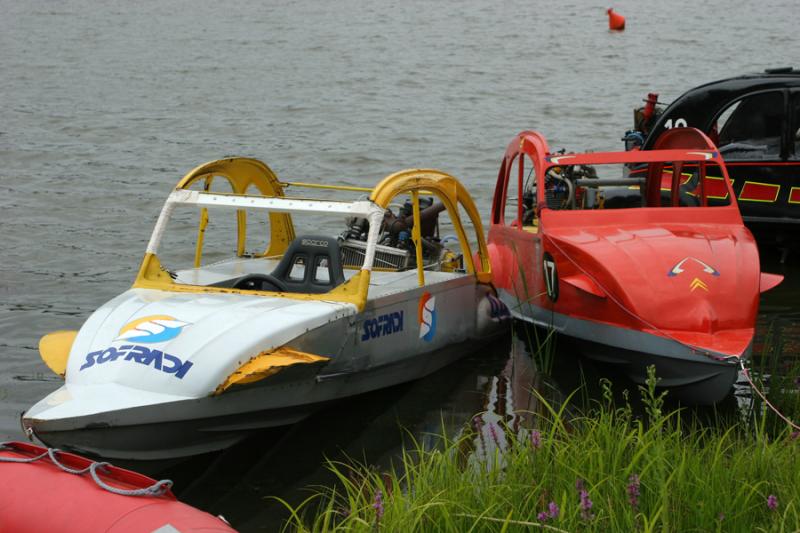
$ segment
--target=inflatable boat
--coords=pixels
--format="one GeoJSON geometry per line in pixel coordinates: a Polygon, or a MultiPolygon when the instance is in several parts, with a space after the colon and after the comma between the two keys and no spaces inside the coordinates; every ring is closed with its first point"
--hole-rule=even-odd
{"type": "Polygon", "coordinates": [[[167,480],[157,481],[141,474],[105,463],[98,463],[77,455],[22,442],[0,443],[0,478],[5,486],[0,496],[0,530],[17,533],[36,533],[45,532],[78,533],[93,532],[124,533],[157,532],[161,533],[220,532],[235,532],[224,520],[177,501],[170,488],[172,483],[167,480]]]}

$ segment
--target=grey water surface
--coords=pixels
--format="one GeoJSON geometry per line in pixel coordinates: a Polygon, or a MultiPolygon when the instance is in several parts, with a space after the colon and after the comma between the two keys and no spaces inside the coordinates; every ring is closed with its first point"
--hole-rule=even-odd
{"type": "MultiPolygon", "coordinates": [[[[632,124],[632,110],[652,90],[667,102],[699,83],[771,67],[800,65],[795,1],[785,0],[672,1],[622,0],[613,5],[628,21],[626,32],[608,32],[604,2],[586,1],[337,1],[90,1],[0,0],[0,411],[0,439],[21,438],[18,414],[60,384],[37,357],[38,337],[55,329],[77,329],[94,308],[130,286],[163,199],[178,179],[195,165],[230,154],[264,159],[284,180],[371,186],[387,174],[408,167],[435,167],[459,177],[468,187],[486,219],[500,158],[509,140],[522,129],[539,129],[554,147],[581,150],[622,149],[620,137],[632,124]]],[[[487,387],[514,358],[501,348],[485,355],[497,363],[482,374],[475,365],[460,370],[468,377],[452,386],[452,394],[415,405],[415,414],[436,422],[443,411],[466,417],[486,406],[487,387]]],[[[776,323],[790,334],[796,330],[797,283],[789,283],[762,301],[761,329],[776,323]]],[[[403,412],[389,395],[385,412],[403,412]]],[[[241,520],[247,528],[257,528],[258,520],[241,520]]],[[[280,493],[283,484],[277,480],[268,490],[280,493]]],[[[322,453],[317,449],[311,461],[318,467],[322,453]]],[[[327,442],[323,446],[346,448],[343,443],[327,442]]]]}

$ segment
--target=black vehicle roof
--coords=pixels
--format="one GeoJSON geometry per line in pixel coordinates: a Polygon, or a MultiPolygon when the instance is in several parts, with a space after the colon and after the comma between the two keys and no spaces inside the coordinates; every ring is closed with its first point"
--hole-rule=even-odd
{"type": "Polygon", "coordinates": [[[691,89],[675,100],[675,102],[688,95],[698,92],[706,92],[711,88],[726,90],[734,90],[743,86],[750,88],[755,88],[761,85],[795,87],[800,79],[800,70],[791,67],[781,68],[767,69],[763,72],[751,73],[723,79],[704,84],[691,89]]]}
{"type": "Polygon", "coordinates": [[[758,73],[747,74],[711,82],[691,89],[673,101],[659,117],[653,126],[644,145],[645,148],[651,148],[656,138],[664,131],[664,125],[667,121],[682,118],[687,121],[688,125],[706,131],[721,110],[731,102],[747,94],[768,90],[800,87],[800,70],[789,68],[777,68],[758,73]]]}

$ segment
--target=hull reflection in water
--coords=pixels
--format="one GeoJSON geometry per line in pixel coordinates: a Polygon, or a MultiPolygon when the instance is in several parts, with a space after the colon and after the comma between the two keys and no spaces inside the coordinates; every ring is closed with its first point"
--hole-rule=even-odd
{"type": "MultiPolygon", "coordinates": [[[[388,471],[400,456],[404,445],[412,447],[411,437],[427,450],[441,445],[441,434],[455,439],[470,427],[477,412],[489,440],[489,424],[526,430],[533,414],[543,408],[531,390],[543,383],[522,340],[515,337],[512,341],[504,340],[485,350],[479,350],[448,367],[416,382],[356,397],[310,417],[287,430],[273,430],[262,432],[219,454],[191,460],[169,470],[168,475],[181,481],[178,486],[187,487],[178,495],[182,500],[208,511],[224,515],[237,528],[245,531],[279,526],[288,515],[283,505],[267,496],[277,496],[296,506],[310,495],[309,488],[334,485],[337,480],[326,467],[326,460],[365,463],[381,471],[388,471]],[[197,479],[196,472],[205,472],[197,479]]],[[[554,388],[547,386],[548,393],[552,396],[554,388]]]]}

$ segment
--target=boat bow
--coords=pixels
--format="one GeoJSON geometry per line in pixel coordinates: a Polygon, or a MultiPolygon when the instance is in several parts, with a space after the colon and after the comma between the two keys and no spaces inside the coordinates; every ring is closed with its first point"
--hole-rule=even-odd
{"type": "Polygon", "coordinates": [[[553,229],[547,234],[555,249],[560,252],[559,277],[573,287],[579,297],[573,316],[594,319],[602,315],[610,322],[660,335],[714,354],[741,356],[751,343],[759,293],[758,258],[753,256],[752,238],[740,227],[716,225],[712,226],[671,223],[606,226],[589,226],[553,229]],[[598,306],[607,307],[599,314],[598,306]]]}

